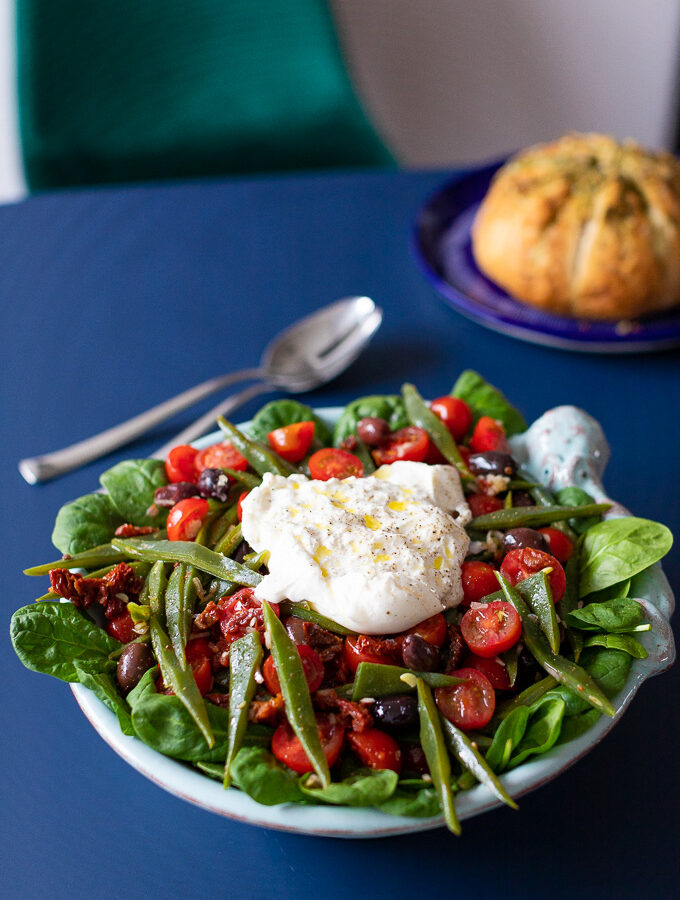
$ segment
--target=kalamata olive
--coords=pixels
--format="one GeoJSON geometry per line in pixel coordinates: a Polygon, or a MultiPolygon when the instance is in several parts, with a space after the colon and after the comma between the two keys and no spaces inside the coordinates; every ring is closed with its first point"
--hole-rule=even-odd
{"type": "Polygon", "coordinates": [[[177,482],[160,487],[155,490],[154,497],[154,502],[156,506],[169,509],[176,505],[179,501],[193,497],[199,496],[199,489],[197,485],[189,482],[177,482]]]}
{"type": "Polygon", "coordinates": [[[429,767],[423,750],[421,746],[417,744],[401,744],[402,756],[402,775],[407,774],[424,775],[429,773],[429,767]]]}
{"type": "Polygon", "coordinates": [[[546,540],[541,533],[533,529],[525,527],[518,527],[510,530],[505,534],[504,541],[504,547],[506,551],[525,548],[531,548],[549,552],[546,540]]]}
{"type": "Polygon", "coordinates": [[[435,671],[439,665],[439,649],[417,634],[408,634],[404,640],[402,646],[402,658],[404,666],[413,670],[420,671],[435,671]]]}
{"type": "Polygon", "coordinates": [[[294,616],[289,616],[283,621],[287,632],[296,645],[305,644],[307,643],[307,637],[305,627],[305,622],[301,618],[294,616]]]}
{"type": "Polygon", "coordinates": [[[375,704],[369,707],[377,726],[389,730],[399,731],[417,728],[419,720],[418,703],[415,696],[405,694],[385,697],[376,700],[375,704]]]}
{"type": "Polygon", "coordinates": [[[468,463],[470,470],[473,474],[481,476],[490,475],[502,475],[514,478],[517,473],[517,466],[515,461],[510,454],[498,451],[486,451],[473,454],[469,456],[468,463]]]}
{"type": "Polygon", "coordinates": [[[124,649],[118,661],[116,674],[119,685],[125,694],[132,690],[138,683],[143,675],[154,663],[153,653],[147,643],[132,643],[124,649]]]}
{"type": "Polygon", "coordinates": [[[230,484],[229,476],[220,468],[205,468],[200,474],[197,485],[201,496],[206,499],[211,498],[222,502],[226,502],[229,496],[230,484]]]}
{"type": "Polygon", "coordinates": [[[234,560],[239,563],[243,563],[245,556],[246,556],[253,552],[252,547],[245,541],[241,541],[236,550],[233,556],[234,560]]]}
{"type": "Polygon", "coordinates": [[[512,504],[513,508],[518,507],[526,507],[534,505],[534,500],[528,492],[523,490],[514,490],[512,493],[512,504]]]}
{"type": "Polygon", "coordinates": [[[363,417],[357,424],[356,428],[358,437],[369,446],[378,446],[385,442],[389,437],[391,432],[390,427],[387,421],[378,417],[363,417]]]}

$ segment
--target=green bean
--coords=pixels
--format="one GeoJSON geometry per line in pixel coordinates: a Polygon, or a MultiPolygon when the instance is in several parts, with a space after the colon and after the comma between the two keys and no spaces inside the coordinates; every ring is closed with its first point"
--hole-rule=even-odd
{"type": "Polygon", "coordinates": [[[229,558],[235,552],[242,540],[242,532],[240,523],[234,523],[227,531],[215,546],[213,551],[229,558]]]}
{"type": "Polygon", "coordinates": [[[506,668],[508,676],[510,687],[514,687],[517,678],[518,670],[519,649],[517,644],[501,654],[501,658],[506,668]]]}
{"type": "Polygon", "coordinates": [[[253,473],[238,471],[228,467],[222,467],[222,470],[228,474],[237,484],[241,485],[247,490],[253,489],[262,484],[262,478],[252,474],[253,473]]]}
{"type": "Polygon", "coordinates": [[[194,580],[196,573],[195,568],[180,564],[173,569],[168,580],[165,592],[165,609],[168,632],[176,656],[181,667],[186,669],[186,662],[185,649],[191,629],[192,616],[197,596],[197,590],[194,580]]]}
{"type": "Polygon", "coordinates": [[[165,594],[167,583],[167,578],[165,564],[161,561],[156,561],[152,567],[146,580],[142,591],[139,598],[140,605],[146,603],[150,606],[151,614],[163,619],[165,615],[165,594]]]}
{"type": "Polygon", "coordinates": [[[560,682],[574,689],[593,707],[613,717],[616,712],[613,706],[588,673],[574,662],[553,652],[538,623],[531,617],[529,609],[520,595],[506,580],[498,571],[496,575],[507,601],[512,603],[522,620],[524,644],[544,670],[560,682]]]}
{"type": "Polygon", "coordinates": [[[441,723],[445,740],[450,751],[458,760],[462,766],[471,772],[480,783],[485,785],[494,795],[504,803],[514,809],[518,809],[517,804],[504,789],[499,780],[471,739],[446,718],[441,717],[441,723]]]}
{"type": "Polygon", "coordinates": [[[259,634],[250,633],[230,644],[229,721],[227,751],[223,776],[223,783],[225,788],[229,787],[231,782],[230,770],[233,761],[241,746],[248,723],[248,710],[256,688],[255,673],[258,669],[263,655],[259,634]]]}
{"type": "Polygon", "coordinates": [[[548,576],[544,570],[536,574],[536,579],[531,581],[526,580],[517,584],[515,588],[526,602],[537,617],[540,625],[548,641],[550,647],[554,654],[559,652],[561,642],[558,621],[548,576]]]}
{"type": "Polygon", "coordinates": [[[138,538],[128,540],[114,539],[113,543],[117,548],[131,557],[154,562],[158,560],[183,563],[190,565],[201,571],[238,584],[254,587],[262,580],[262,576],[248,568],[214,551],[190,541],[171,541],[163,540],[152,542],[138,538]]]}
{"type": "Polygon", "coordinates": [[[357,668],[352,695],[352,700],[359,700],[366,697],[379,697],[397,694],[408,693],[416,689],[416,679],[420,678],[431,687],[447,687],[462,683],[465,680],[439,673],[417,672],[409,669],[391,665],[366,662],[361,662],[357,668]],[[406,676],[406,680],[401,676],[406,676]]]}
{"type": "Polygon", "coordinates": [[[492,728],[505,718],[519,706],[531,706],[535,703],[550,690],[555,687],[558,683],[557,679],[550,674],[539,681],[531,685],[519,694],[503,702],[496,708],[496,712],[491,723],[492,728]]]}
{"type": "Polygon", "coordinates": [[[263,602],[264,623],[270,635],[271,652],[276,668],[285,705],[288,722],[299,740],[321,783],[322,788],[327,788],[331,781],[329,768],[322,746],[309,690],[300,657],[295,644],[288,635],[283,625],[273,611],[269,603],[263,602]]]}
{"type": "Polygon", "coordinates": [[[251,467],[261,475],[268,473],[278,474],[286,477],[292,474],[299,474],[299,470],[272,451],[261,444],[248,438],[233,425],[222,417],[218,417],[217,422],[221,430],[239,453],[247,460],[251,467]]]}
{"type": "Polygon", "coordinates": [[[608,510],[612,504],[603,503],[579,507],[563,506],[549,506],[519,507],[511,509],[503,509],[479,516],[471,520],[466,527],[470,530],[480,531],[508,529],[518,527],[527,527],[546,526],[559,521],[579,516],[587,516],[598,515],[608,510]]]}
{"type": "Polygon", "coordinates": [[[285,600],[279,604],[282,616],[294,616],[317,625],[332,633],[339,635],[346,635],[353,636],[357,633],[333,621],[310,608],[303,602],[296,602],[285,600]]]}
{"type": "Polygon", "coordinates": [[[442,731],[439,715],[430,689],[420,677],[417,681],[418,704],[420,723],[420,740],[438,796],[447,827],[456,835],[460,835],[461,830],[456,811],[451,782],[451,766],[442,731]]]}
{"type": "Polygon", "coordinates": [[[425,430],[433,442],[448,462],[455,466],[464,480],[469,481],[474,481],[472,474],[463,460],[461,455],[450,432],[444,424],[427,405],[413,384],[406,383],[402,387],[402,395],[410,423],[425,430]]]}
{"type": "MultiPolygon", "coordinates": [[[[543,485],[536,483],[527,482],[526,486],[536,505],[542,507],[547,507],[556,505],[556,500],[554,495],[543,485]]],[[[554,522],[555,527],[569,537],[573,542],[576,536],[567,521],[554,522]]],[[[529,478],[528,473],[520,467],[519,474],[520,478],[529,478]]],[[[511,483],[511,486],[518,486],[511,483]]]]}
{"type": "Polygon", "coordinates": [[[563,596],[557,605],[557,609],[561,620],[565,623],[566,635],[574,656],[574,660],[578,663],[583,646],[583,637],[581,633],[567,625],[567,618],[569,613],[576,609],[579,601],[580,562],[584,537],[580,536],[575,544],[573,552],[565,567],[566,581],[566,588],[563,596]]]}
{"type": "Polygon", "coordinates": [[[78,568],[89,569],[93,568],[98,569],[106,566],[110,567],[121,562],[125,561],[126,557],[122,552],[112,547],[110,543],[94,547],[90,549],[56,561],[35,566],[24,570],[24,574],[30,576],[38,576],[48,574],[50,570],[60,568],[68,570],[78,568]]]}

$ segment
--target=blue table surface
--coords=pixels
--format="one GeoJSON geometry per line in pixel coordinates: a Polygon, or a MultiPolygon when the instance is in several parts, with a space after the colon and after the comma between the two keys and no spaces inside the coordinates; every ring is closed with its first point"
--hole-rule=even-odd
{"type": "MultiPolygon", "coordinates": [[[[122,457],[147,455],[195,417],[192,410],[135,445],[53,483],[31,488],[18,475],[16,460],[89,436],[211,375],[254,364],[268,339],[293,319],[333,299],[352,294],[369,294],[385,309],[384,323],[370,350],[341,378],[308,396],[317,405],[341,404],[362,393],[395,391],[408,378],[428,397],[447,392],[460,369],[472,366],[501,387],[531,419],[553,405],[574,402],[601,420],[614,451],[605,482],[610,493],[639,515],[663,521],[680,535],[680,380],[678,352],[626,357],[582,355],[536,347],[485,330],[453,313],[427,284],[409,254],[410,225],[424,199],[450,176],[445,173],[391,173],[286,177],[45,195],[0,210],[0,291],[2,314],[2,449],[6,482],[2,505],[4,562],[3,619],[44,591],[44,582],[25,579],[20,569],[56,556],[49,537],[58,506],[94,488],[100,472],[122,457]]],[[[106,746],[80,713],[66,684],[23,669],[5,636],[3,640],[0,792],[0,896],[25,898],[192,897],[344,897],[479,896],[621,897],[677,895],[680,672],[677,667],[645,684],[624,718],[605,742],[565,774],[522,800],[520,813],[502,809],[465,822],[461,840],[442,830],[394,839],[343,842],[265,831],[217,817],[163,792],[129,767],[106,746]]],[[[664,566],[676,592],[680,587],[680,557],[675,549],[664,566]]],[[[244,407],[243,419],[258,407],[244,407]]]]}

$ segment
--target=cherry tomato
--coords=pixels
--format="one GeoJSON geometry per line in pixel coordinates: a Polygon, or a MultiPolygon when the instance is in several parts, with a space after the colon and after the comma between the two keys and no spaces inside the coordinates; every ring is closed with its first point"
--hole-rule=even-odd
{"type": "Polygon", "coordinates": [[[192,541],[196,536],[209,510],[209,505],[207,500],[197,497],[191,497],[180,501],[172,507],[168,515],[167,524],[167,531],[168,539],[172,541],[192,541]]]}
{"type": "Polygon", "coordinates": [[[443,614],[439,613],[419,623],[408,630],[405,634],[416,634],[436,647],[441,647],[446,639],[447,633],[447,625],[443,614]]]}
{"type": "Polygon", "coordinates": [[[496,450],[507,452],[509,448],[507,442],[505,429],[500,423],[488,416],[482,416],[476,424],[469,445],[471,451],[476,453],[496,450]]]}
{"type": "Polygon", "coordinates": [[[508,670],[503,660],[496,656],[492,657],[483,657],[470,653],[463,662],[464,668],[473,668],[481,672],[487,677],[492,686],[496,690],[510,690],[512,686],[510,680],[508,670]]]}
{"type": "Polygon", "coordinates": [[[460,605],[467,608],[472,602],[476,602],[500,589],[495,574],[495,569],[488,563],[473,560],[464,562],[461,567],[462,572],[463,599],[460,605]]]}
{"type": "Polygon", "coordinates": [[[534,574],[548,567],[553,568],[548,577],[555,604],[562,598],[566,587],[566,577],[561,564],[554,556],[541,550],[527,547],[509,551],[504,558],[500,567],[500,571],[513,586],[534,574]]]}
{"type": "Polygon", "coordinates": [[[237,503],[237,512],[238,522],[242,521],[242,505],[244,500],[248,495],[249,491],[243,491],[239,496],[237,503]]]}
{"type": "Polygon", "coordinates": [[[470,508],[473,518],[490,513],[503,508],[504,504],[498,497],[482,494],[472,494],[465,497],[470,508]]]}
{"type": "MultiPolygon", "coordinates": [[[[220,630],[229,644],[242,637],[247,633],[255,630],[263,635],[264,630],[262,603],[254,597],[253,588],[245,587],[229,597],[223,597],[218,601],[220,630]]],[[[276,615],[279,616],[279,608],[278,604],[270,602],[270,606],[276,615]]]]}
{"type": "Polygon", "coordinates": [[[267,438],[270,446],[282,458],[292,463],[297,463],[305,457],[311,445],[314,436],[315,426],[314,421],[304,421],[291,424],[274,430],[268,433],[267,438]]]}
{"type": "Polygon", "coordinates": [[[481,672],[473,668],[463,668],[449,672],[452,676],[465,679],[465,683],[459,684],[452,687],[439,688],[435,689],[435,701],[441,713],[455,725],[463,730],[476,730],[484,727],[490,722],[495,710],[495,692],[488,678],[481,672]]]}
{"type": "Polygon", "coordinates": [[[198,453],[196,460],[196,466],[199,474],[206,468],[231,468],[237,471],[246,471],[248,467],[248,462],[233,446],[230,442],[226,441],[208,447],[198,453]]]}
{"type": "Polygon", "coordinates": [[[349,636],[345,638],[344,649],[344,659],[351,671],[355,673],[361,661],[379,664],[400,664],[400,656],[398,643],[394,641],[387,641],[364,635],[359,635],[355,637],[349,636]]]}
{"type": "Polygon", "coordinates": [[[363,466],[360,459],[353,454],[339,448],[324,448],[315,452],[309,459],[309,471],[312,479],[325,481],[334,478],[343,479],[352,476],[363,477],[363,466]]]}
{"type": "Polygon", "coordinates": [[[401,749],[395,740],[385,732],[378,729],[370,729],[360,733],[350,732],[347,737],[354,751],[364,765],[374,769],[389,769],[395,771],[398,775],[401,771],[402,761],[401,749]]]}
{"type": "Polygon", "coordinates": [[[424,429],[414,426],[408,426],[391,434],[387,441],[372,451],[373,458],[378,466],[404,460],[421,462],[425,461],[430,450],[430,438],[424,429]]]}
{"type": "MultiPolygon", "coordinates": [[[[298,774],[302,774],[313,771],[313,767],[306,754],[299,740],[288,723],[284,723],[277,728],[273,735],[271,748],[274,756],[298,774]]],[[[328,717],[317,714],[316,718],[318,730],[324,754],[330,767],[337,761],[342,749],[344,730],[338,723],[331,723],[328,717]]]]}
{"type": "Polygon", "coordinates": [[[460,442],[470,429],[473,419],[470,407],[461,399],[449,396],[443,396],[432,401],[430,405],[431,409],[446,426],[456,442],[460,442]]]}
{"type": "Polygon", "coordinates": [[[493,602],[470,609],[464,614],[460,624],[462,636],[472,652],[481,657],[497,656],[516,644],[520,638],[522,629],[520,617],[512,605],[505,601],[493,601],[493,602]]]}
{"type": "Polygon", "coordinates": [[[185,650],[187,662],[191,667],[199,691],[203,696],[210,691],[212,687],[213,680],[211,659],[212,655],[208,640],[203,638],[198,638],[188,642],[185,650]]]}
{"type": "Polygon", "coordinates": [[[165,468],[168,479],[171,483],[187,482],[194,483],[198,480],[199,471],[196,466],[196,461],[199,451],[189,445],[178,445],[170,450],[165,462],[165,468]]]}
{"type": "Polygon", "coordinates": [[[124,644],[131,642],[138,636],[134,630],[134,623],[128,611],[126,611],[108,621],[105,630],[110,636],[124,644]]]}
{"type": "Polygon", "coordinates": [[[545,527],[538,530],[544,536],[550,548],[551,553],[561,564],[565,564],[573,554],[574,545],[568,536],[558,529],[551,527],[545,527]]]}
{"type": "MultiPolygon", "coordinates": [[[[304,673],[310,692],[315,692],[321,685],[325,672],[323,663],[318,653],[308,645],[302,644],[297,646],[298,653],[301,659],[304,673]]],[[[263,677],[268,690],[274,695],[280,693],[281,687],[273,657],[269,655],[265,661],[262,670],[263,677]]]]}

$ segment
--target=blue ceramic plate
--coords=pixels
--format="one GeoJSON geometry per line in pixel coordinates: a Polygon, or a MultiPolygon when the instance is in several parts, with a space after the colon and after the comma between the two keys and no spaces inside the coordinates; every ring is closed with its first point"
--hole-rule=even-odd
{"type": "Polygon", "coordinates": [[[618,322],[574,319],[553,315],[518,302],[482,274],[476,265],[472,254],[470,230],[476,212],[488,189],[492,177],[504,160],[479,169],[446,185],[427,200],[416,221],[413,242],[414,255],[428,279],[454,309],[467,317],[488,328],[524,340],[549,346],[585,352],[648,352],[680,345],[680,310],[631,321],[618,322]]]}

